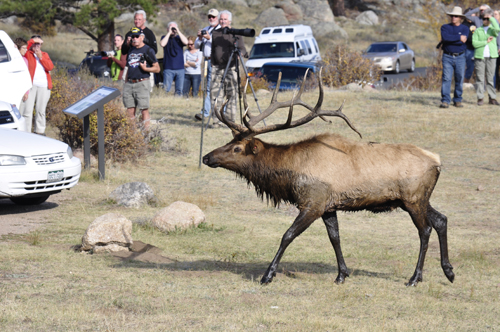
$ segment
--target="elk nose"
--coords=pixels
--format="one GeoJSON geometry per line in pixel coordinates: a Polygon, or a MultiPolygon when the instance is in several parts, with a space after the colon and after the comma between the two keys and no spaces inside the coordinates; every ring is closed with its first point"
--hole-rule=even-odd
{"type": "Polygon", "coordinates": [[[206,165],[208,165],[209,161],[209,154],[208,154],[204,156],[203,159],[203,163],[206,165]]]}

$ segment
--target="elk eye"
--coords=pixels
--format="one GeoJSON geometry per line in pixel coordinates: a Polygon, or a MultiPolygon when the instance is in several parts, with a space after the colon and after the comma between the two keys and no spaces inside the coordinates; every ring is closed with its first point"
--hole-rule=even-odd
{"type": "Polygon", "coordinates": [[[234,148],[234,152],[236,152],[237,153],[242,151],[242,149],[238,146],[234,148]]]}

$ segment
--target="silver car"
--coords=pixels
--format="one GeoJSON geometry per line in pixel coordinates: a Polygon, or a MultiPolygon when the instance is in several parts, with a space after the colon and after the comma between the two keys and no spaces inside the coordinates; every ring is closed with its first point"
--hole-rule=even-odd
{"type": "Polygon", "coordinates": [[[387,72],[391,71],[398,74],[402,70],[407,70],[412,73],[415,69],[415,56],[413,51],[403,42],[399,41],[397,42],[379,42],[371,44],[363,54],[364,58],[372,59],[376,65],[380,67],[382,71],[387,72]]]}

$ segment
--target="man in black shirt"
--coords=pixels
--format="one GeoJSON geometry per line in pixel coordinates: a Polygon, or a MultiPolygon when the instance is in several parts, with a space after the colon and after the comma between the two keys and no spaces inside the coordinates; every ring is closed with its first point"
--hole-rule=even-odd
{"type": "Polygon", "coordinates": [[[136,109],[140,109],[142,113],[142,118],[145,128],[148,129],[150,119],[149,110],[150,88],[150,73],[159,73],[160,67],[153,49],[144,43],[145,36],[143,31],[136,27],[131,29],[131,36],[132,40],[130,50],[128,51],[126,65],[128,68],[123,91],[123,101],[128,113],[130,119],[135,119],[136,109]]]}

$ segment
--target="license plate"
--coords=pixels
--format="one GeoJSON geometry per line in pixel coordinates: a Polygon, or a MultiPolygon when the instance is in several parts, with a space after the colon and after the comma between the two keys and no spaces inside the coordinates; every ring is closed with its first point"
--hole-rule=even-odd
{"type": "Polygon", "coordinates": [[[63,170],[60,170],[56,171],[52,171],[48,172],[47,183],[56,182],[58,182],[62,180],[64,176],[64,172],[63,170]]]}

